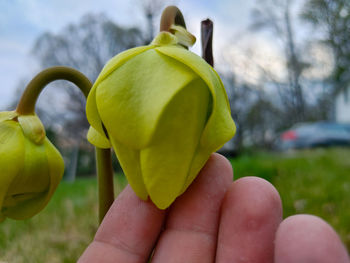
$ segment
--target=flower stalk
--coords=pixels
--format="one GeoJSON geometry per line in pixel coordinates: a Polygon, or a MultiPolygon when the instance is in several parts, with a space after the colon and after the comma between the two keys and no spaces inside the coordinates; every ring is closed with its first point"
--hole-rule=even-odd
{"type": "Polygon", "coordinates": [[[114,200],[113,176],[112,162],[111,155],[111,149],[104,149],[96,147],[95,148],[96,163],[96,167],[98,178],[98,187],[99,209],[99,222],[101,223],[104,217],[108,211],[114,200]]]}
{"type": "Polygon", "coordinates": [[[81,72],[72,68],[61,66],[57,66],[46,69],[42,71],[33,78],[27,86],[17,106],[16,110],[19,114],[24,115],[34,114],[35,110],[35,106],[37,99],[44,88],[47,84],[56,80],[65,80],[69,81],[73,83],[81,90],[85,97],[87,97],[92,85],[89,79],[84,76],[81,72]]]}
{"type": "MultiPolygon", "coordinates": [[[[34,77],[27,86],[16,108],[16,112],[21,115],[31,115],[35,113],[35,104],[41,92],[47,84],[56,80],[66,80],[75,84],[82,92],[86,98],[91,90],[92,84],[86,76],[77,70],[63,66],[56,66],[44,70],[34,77]]],[[[101,222],[114,200],[113,179],[113,174],[110,148],[106,149],[95,147],[96,153],[96,161],[98,181],[99,201],[99,220],[101,222]]]]}
{"type": "Polygon", "coordinates": [[[178,25],[184,27],[182,28],[186,28],[186,26],[184,18],[180,10],[175,6],[169,6],[165,8],[162,14],[160,24],[160,32],[164,31],[171,32],[171,26],[174,25],[178,25]]]}
{"type": "Polygon", "coordinates": [[[165,8],[163,12],[161,17],[160,28],[160,32],[167,32],[172,34],[176,36],[179,45],[180,45],[187,49],[195,43],[196,39],[195,37],[186,30],[186,26],[183,15],[182,14],[180,10],[175,6],[167,6],[169,7],[165,8]]]}
{"type": "Polygon", "coordinates": [[[212,47],[213,33],[213,23],[210,19],[206,19],[201,22],[201,37],[202,53],[202,57],[207,63],[213,67],[214,67],[214,63],[212,47]]]}

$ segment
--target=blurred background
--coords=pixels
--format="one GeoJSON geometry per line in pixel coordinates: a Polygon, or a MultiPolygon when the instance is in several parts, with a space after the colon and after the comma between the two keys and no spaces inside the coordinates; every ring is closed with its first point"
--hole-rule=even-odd
{"type": "MultiPolygon", "coordinates": [[[[237,125],[237,135],[219,151],[228,156],[233,165],[236,177],[253,175],[262,177],[273,183],[280,193],[285,207],[284,216],[299,213],[313,213],[327,220],[340,234],[346,245],[350,249],[350,213],[349,209],[350,187],[350,86],[350,2],[346,0],[223,0],[216,1],[200,0],[132,0],[128,1],[114,0],[73,0],[0,0],[0,110],[13,110],[23,90],[32,77],[47,66],[66,65],[78,69],[94,81],[104,65],[112,57],[125,49],[150,43],[158,31],[161,10],[168,5],[175,4],[183,11],[188,30],[197,37],[197,42],[191,50],[200,55],[200,22],[209,17],[214,23],[213,47],[215,68],[223,80],[229,99],[233,117],[237,125]]],[[[40,96],[36,110],[47,130],[47,135],[62,152],[66,165],[65,178],[53,200],[42,214],[24,222],[7,221],[0,226],[0,258],[12,262],[46,262],[46,256],[53,262],[74,262],[92,238],[97,226],[95,180],[91,177],[95,174],[94,151],[85,138],[88,126],[85,114],[85,100],[78,89],[63,80],[51,84],[40,96]],[[34,250],[30,241],[34,238],[47,245],[46,252],[34,250]],[[47,224],[48,235],[41,233],[39,237],[34,234],[38,225],[43,229],[47,220],[57,224],[47,224]],[[33,261],[28,260],[26,253],[31,253],[33,261]],[[82,222],[78,226],[71,222],[82,222]]],[[[114,159],[118,192],[125,183],[118,162],[114,159]]]]}

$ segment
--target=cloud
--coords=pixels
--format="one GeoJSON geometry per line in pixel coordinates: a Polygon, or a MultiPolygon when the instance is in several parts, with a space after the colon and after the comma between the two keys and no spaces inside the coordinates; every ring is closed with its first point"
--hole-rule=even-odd
{"type": "MultiPolygon", "coordinates": [[[[0,9],[5,11],[0,14],[0,49],[0,77],[2,82],[7,84],[8,89],[14,91],[17,78],[23,74],[35,74],[35,67],[28,67],[26,60],[35,39],[45,31],[57,32],[70,23],[77,23],[83,14],[90,13],[104,13],[119,24],[126,26],[134,26],[145,27],[145,18],[140,7],[143,0],[131,0],[127,1],[121,0],[49,0],[13,0],[9,1],[0,1],[0,9]]],[[[214,56],[216,61],[220,63],[220,58],[227,48],[236,49],[236,60],[243,47],[235,44],[234,37],[246,31],[250,16],[250,8],[255,1],[239,0],[235,1],[229,0],[173,0],[166,3],[176,3],[183,13],[189,30],[198,38],[197,42],[192,49],[196,54],[201,54],[200,41],[200,22],[208,17],[214,21],[214,56]]],[[[238,72],[246,75],[254,69],[247,68],[238,72]]],[[[4,104],[6,96],[0,95],[0,107],[4,104]]],[[[258,55],[261,48],[257,46],[256,52],[258,55]]]]}
{"type": "Polygon", "coordinates": [[[264,78],[268,77],[276,81],[282,81],[286,78],[285,63],[284,57],[280,50],[272,39],[270,39],[261,35],[247,33],[237,39],[232,41],[222,48],[221,52],[217,59],[219,62],[218,70],[225,72],[233,72],[238,80],[244,82],[254,85],[258,85],[264,78]]]}
{"type": "Polygon", "coordinates": [[[0,37],[0,79],[1,83],[0,90],[0,107],[2,108],[7,106],[12,98],[17,84],[18,84],[19,79],[26,75],[27,69],[26,67],[27,53],[26,45],[25,45],[20,42],[9,39],[8,38],[0,37]]]}
{"type": "Polygon", "coordinates": [[[99,13],[104,12],[121,24],[126,24],[141,23],[136,18],[134,22],[132,16],[137,16],[128,1],[102,0],[98,1],[92,0],[77,0],[73,1],[67,0],[52,0],[48,1],[44,0],[13,0],[9,1],[0,1],[0,10],[2,10],[0,17],[0,78],[2,85],[0,88],[0,107],[3,108],[8,104],[19,80],[22,76],[35,74],[36,70],[34,66],[28,67],[27,63],[30,51],[36,38],[42,33],[46,31],[56,32],[60,30],[69,23],[76,23],[85,13],[99,13]]]}

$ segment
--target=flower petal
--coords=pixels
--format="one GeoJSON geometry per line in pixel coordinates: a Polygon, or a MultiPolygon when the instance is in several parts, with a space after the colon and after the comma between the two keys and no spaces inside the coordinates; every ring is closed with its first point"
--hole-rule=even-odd
{"type": "Polygon", "coordinates": [[[191,166],[187,177],[184,185],[181,191],[181,194],[186,191],[186,190],[196,177],[205,164],[209,158],[212,152],[207,149],[203,149],[203,147],[201,147],[201,144],[199,144],[195,154],[191,163],[191,166]]]}
{"type": "Polygon", "coordinates": [[[11,120],[19,115],[18,114],[18,113],[14,111],[3,111],[5,112],[0,112],[0,122],[7,120],[11,120]]]}
{"type": "Polygon", "coordinates": [[[156,48],[158,51],[179,61],[189,67],[204,80],[207,84],[213,97],[212,113],[204,130],[201,140],[201,148],[206,152],[213,152],[217,150],[235,134],[236,128],[230,114],[230,109],[226,93],[220,79],[214,69],[201,58],[193,53],[176,47],[166,46],[156,48]]]}
{"type": "MultiPolygon", "coordinates": [[[[25,162],[26,166],[21,175],[25,178],[31,178],[32,182],[27,184],[25,189],[18,189],[18,192],[22,191],[23,193],[28,194],[28,198],[19,196],[17,198],[19,199],[15,206],[8,207],[4,212],[7,217],[18,220],[30,218],[42,210],[47,204],[51,198],[61,179],[63,174],[64,168],[63,160],[60,154],[46,137],[43,144],[39,146],[30,143],[26,145],[26,158],[25,162]],[[39,169],[38,165],[41,165],[45,167],[39,169]],[[37,169],[37,173],[33,173],[33,169],[37,169]]],[[[21,183],[17,183],[18,187],[20,187],[21,183]]]]}
{"type": "Polygon", "coordinates": [[[89,123],[95,130],[101,134],[104,134],[104,132],[101,119],[99,114],[98,111],[96,101],[96,90],[97,86],[94,85],[90,91],[87,99],[86,108],[86,113],[87,119],[89,123]]]}
{"type": "Polygon", "coordinates": [[[184,27],[172,24],[170,28],[171,32],[177,37],[178,41],[178,43],[184,46],[189,47],[193,46],[195,44],[196,40],[195,36],[194,36],[185,29],[184,27]]]}
{"type": "Polygon", "coordinates": [[[105,135],[98,132],[98,131],[91,126],[90,126],[88,131],[87,138],[90,143],[97,147],[104,149],[111,148],[111,145],[107,137],[103,136],[105,135]]]}
{"type": "Polygon", "coordinates": [[[99,84],[96,94],[98,111],[110,137],[123,144],[134,149],[141,149],[150,144],[161,113],[167,104],[177,92],[188,84],[195,76],[192,70],[173,59],[163,55],[154,50],[148,50],[130,60],[112,73],[104,81],[99,84]]]}
{"type": "Polygon", "coordinates": [[[2,206],[8,190],[12,182],[19,172],[23,165],[24,157],[24,137],[20,126],[17,122],[13,121],[4,121],[0,123],[0,218],[4,219],[3,210],[2,206]]]}
{"type": "Polygon", "coordinates": [[[129,49],[115,56],[106,63],[106,64],[99,75],[94,85],[97,85],[107,77],[115,70],[123,64],[132,58],[148,50],[153,48],[153,46],[149,45],[147,46],[142,46],[129,49]]]}
{"type": "Polygon", "coordinates": [[[112,138],[111,137],[111,141],[116,154],[122,168],[127,178],[129,183],[137,196],[143,200],[147,200],[148,194],[145,187],[142,176],[141,172],[140,163],[140,154],[139,150],[134,150],[123,145],[119,143],[112,138]]]}
{"type": "Polygon", "coordinates": [[[26,137],[36,144],[42,144],[45,138],[46,132],[45,134],[45,129],[42,123],[38,117],[37,115],[19,115],[18,117],[18,121],[20,124],[22,129],[25,136],[26,137]]]}
{"type": "Polygon", "coordinates": [[[163,112],[156,129],[155,136],[156,138],[148,148],[141,150],[141,165],[142,173],[146,187],[151,199],[159,209],[163,209],[167,208],[181,192],[190,169],[192,159],[199,143],[200,137],[206,122],[208,114],[209,102],[211,97],[205,82],[198,78],[182,89],[174,96],[163,112]]]}
{"type": "Polygon", "coordinates": [[[97,108],[96,101],[96,89],[100,82],[109,76],[114,70],[133,57],[147,50],[152,48],[152,46],[144,46],[130,49],[121,53],[109,60],[103,69],[98,77],[89,93],[87,100],[86,107],[86,112],[87,118],[91,126],[93,126],[99,133],[104,134],[104,131],[102,126],[102,122],[97,108]]]}
{"type": "Polygon", "coordinates": [[[61,180],[64,172],[64,162],[62,157],[60,153],[52,143],[46,138],[45,143],[46,154],[48,162],[49,167],[49,171],[50,183],[48,191],[46,195],[46,199],[42,205],[44,206],[40,209],[42,209],[49,201],[55,191],[61,180]]]}
{"type": "Polygon", "coordinates": [[[178,40],[176,36],[175,35],[170,33],[171,32],[160,32],[153,40],[151,43],[151,45],[155,46],[172,45],[176,45],[178,44],[178,40]]]}

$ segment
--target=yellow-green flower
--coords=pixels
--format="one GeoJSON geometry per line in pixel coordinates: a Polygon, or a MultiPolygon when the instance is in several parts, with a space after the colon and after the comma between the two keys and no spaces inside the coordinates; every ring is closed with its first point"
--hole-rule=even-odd
{"type": "Polygon", "coordinates": [[[190,40],[187,36],[178,31],[173,34],[166,32],[161,32],[150,45],[127,50],[111,59],[105,66],[95,83],[87,99],[87,117],[91,125],[88,135],[89,141],[98,147],[103,148],[113,147],[131,187],[140,198],[145,200],[149,197],[161,210],[166,208],[189,186],[212,153],[218,149],[235,134],[235,125],[231,117],[229,105],[223,85],[217,73],[201,58],[183,47],[190,40]]]}
{"type": "Polygon", "coordinates": [[[14,219],[24,219],[29,218],[36,214],[44,208],[53,194],[63,175],[64,165],[61,155],[46,137],[44,128],[37,115],[20,115],[14,111],[8,112],[0,112],[0,213],[0,222],[7,217],[14,219]]]}

